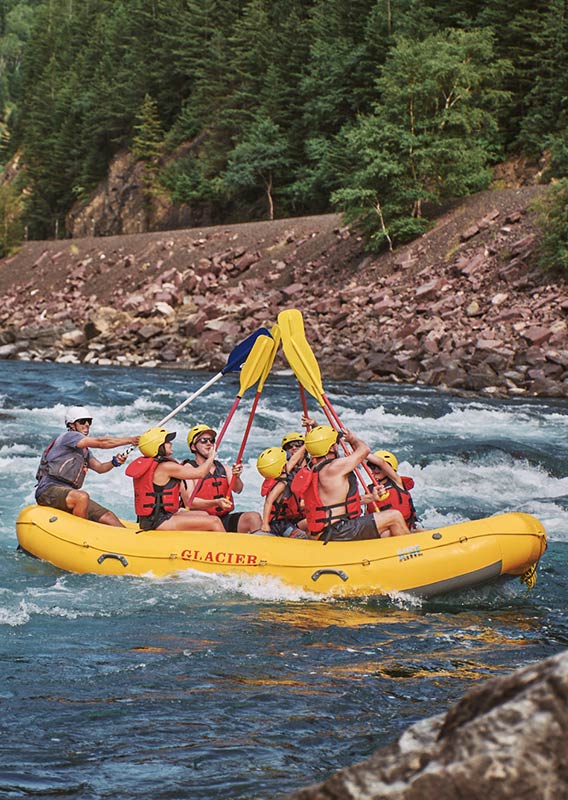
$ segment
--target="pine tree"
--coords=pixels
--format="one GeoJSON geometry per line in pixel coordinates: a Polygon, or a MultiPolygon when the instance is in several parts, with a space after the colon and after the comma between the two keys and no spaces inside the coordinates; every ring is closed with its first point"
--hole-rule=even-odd
{"type": "Polygon", "coordinates": [[[507,63],[493,60],[492,37],[487,31],[467,32],[452,30],[425,38],[423,43],[401,38],[387,60],[382,76],[379,80],[382,100],[376,106],[373,114],[362,117],[346,134],[346,150],[351,162],[343,177],[343,187],[334,194],[335,201],[370,232],[375,245],[380,246],[386,241],[402,241],[425,230],[429,224],[424,216],[424,204],[462,195],[481,189],[489,183],[490,175],[487,166],[489,155],[488,143],[496,131],[494,112],[508,97],[495,88],[507,70],[507,63]]]}

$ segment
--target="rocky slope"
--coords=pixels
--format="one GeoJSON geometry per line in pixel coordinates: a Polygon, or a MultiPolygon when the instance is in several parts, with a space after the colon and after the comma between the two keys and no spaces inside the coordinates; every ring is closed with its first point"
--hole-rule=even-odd
{"type": "Polygon", "coordinates": [[[362,240],[333,215],[164,232],[26,243],[17,255],[0,263],[0,286],[4,299],[0,316],[0,358],[41,359],[71,362],[218,369],[234,345],[259,325],[271,325],[282,308],[295,307],[303,310],[308,338],[322,364],[323,377],[422,383],[459,390],[494,394],[568,396],[568,290],[564,281],[543,275],[535,265],[539,237],[531,204],[542,189],[534,186],[480,193],[447,212],[429,233],[400,250],[377,257],[365,254],[362,240]]]}

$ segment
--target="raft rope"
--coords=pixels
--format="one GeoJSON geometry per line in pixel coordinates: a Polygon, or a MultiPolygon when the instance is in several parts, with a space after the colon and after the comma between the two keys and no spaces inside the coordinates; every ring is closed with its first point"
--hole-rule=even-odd
{"type": "Polygon", "coordinates": [[[536,563],[531,565],[520,578],[520,582],[526,584],[528,590],[533,589],[536,584],[537,580],[537,567],[536,563]]]}

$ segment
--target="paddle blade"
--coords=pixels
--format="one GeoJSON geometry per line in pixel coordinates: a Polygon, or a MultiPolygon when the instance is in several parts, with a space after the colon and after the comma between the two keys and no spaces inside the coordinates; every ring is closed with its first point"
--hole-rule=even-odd
{"type": "Polygon", "coordinates": [[[253,345],[260,335],[270,336],[268,329],[261,327],[241,342],[235,346],[229,355],[225,367],[221,369],[221,373],[225,374],[226,372],[239,371],[242,367],[252,349],[253,345]]]}
{"type": "Polygon", "coordinates": [[[240,388],[238,396],[242,397],[246,390],[256,383],[260,378],[270,355],[272,352],[274,342],[271,336],[260,335],[255,341],[250,352],[242,366],[240,378],[240,388]]]}
{"type": "Polygon", "coordinates": [[[285,356],[295,375],[306,390],[316,398],[320,405],[324,405],[324,391],[321,379],[321,372],[317,361],[305,337],[303,318],[301,312],[295,309],[290,309],[279,313],[278,320],[282,338],[282,344],[285,356]]]}
{"type": "Polygon", "coordinates": [[[273,345],[261,374],[258,385],[258,393],[262,392],[264,384],[273,365],[278,349],[280,345],[281,337],[279,326],[277,324],[272,327],[270,334],[273,340],[273,345]]]}

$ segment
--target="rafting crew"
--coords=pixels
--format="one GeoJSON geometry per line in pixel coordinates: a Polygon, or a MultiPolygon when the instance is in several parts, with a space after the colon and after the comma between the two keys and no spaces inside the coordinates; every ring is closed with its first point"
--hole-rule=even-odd
{"type": "Polygon", "coordinates": [[[361,500],[357,485],[355,470],[370,455],[370,447],[352,432],[347,430],[342,433],[327,425],[321,425],[309,430],[305,437],[305,447],[311,458],[312,466],[301,468],[293,478],[291,486],[292,492],[303,500],[308,532],[312,538],[326,541],[346,541],[379,538],[409,534],[409,529],[400,511],[393,509],[361,515],[361,500]],[[352,453],[343,456],[339,456],[338,441],[341,435],[352,448],[352,453]]]}
{"type": "Polygon", "coordinates": [[[183,464],[174,459],[172,442],[177,434],[160,427],[156,427],[147,431],[140,437],[139,446],[142,456],[134,460],[126,469],[126,474],[133,479],[135,508],[139,525],[142,530],[190,530],[223,532],[224,528],[220,520],[203,511],[182,509],[180,486],[184,480],[197,480],[204,477],[212,466],[216,455],[215,449],[211,448],[207,458],[198,466],[184,462],[183,464]]]}
{"type": "MultiPolygon", "coordinates": [[[[261,489],[261,496],[265,498],[262,519],[262,532],[273,535],[294,538],[310,538],[305,532],[307,523],[304,517],[303,504],[300,498],[295,495],[291,488],[292,480],[298,469],[306,464],[304,447],[302,434],[293,434],[302,437],[299,447],[294,447],[294,452],[288,460],[284,447],[276,447],[268,448],[259,455],[257,461],[257,469],[264,479],[261,489]]],[[[294,438],[294,443],[300,440],[294,438]]],[[[283,442],[288,439],[285,435],[283,442]]]]}
{"type": "Polygon", "coordinates": [[[401,512],[408,527],[412,531],[419,529],[416,511],[411,494],[415,484],[412,477],[398,475],[398,459],[391,451],[381,450],[368,455],[367,464],[376,482],[368,486],[368,492],[362,496],[362,501],[367,504],[367,512],[395,509],[401,512]]]}
{"type": "Polygon", "coordinates": [[[221,522],[224,531],[245,533],[259,531],[262,521],[259,513],[254,511],[234,512],[233,492],[239,494],[243,491],[242,472],[242,464],[227,465],[211,457],[216,439],[216,431],[205,424],[201,423],[192,427],[187,436],[187,442],[193,457],[183,462],[197,468],[208,462],[206,473],[198,479],[185,481],[182,491],[182,496],[185,506],[193,510],[204,511],[221,522]]]}
{"type": "Polygon", "coordinates": [[[103,474],[123,464],[127,455],[121,454],[114,455],[109,461],[101,462],[91,452],[90,448],[103,449],[110,449],[138,444],[139,436],[91,436],[90,432],[93,416],[87,408],[80,406],[73,406],[68,408],[65,414],[66,431],[55,438],[43,452],[36,476],[37,484],[35,496],[38,505],[49,506],[95,522],[116,527],[124,527],[118,517],[111,511],[92,500],[89,495],[82,487],[88,470],[103,474]]]}

